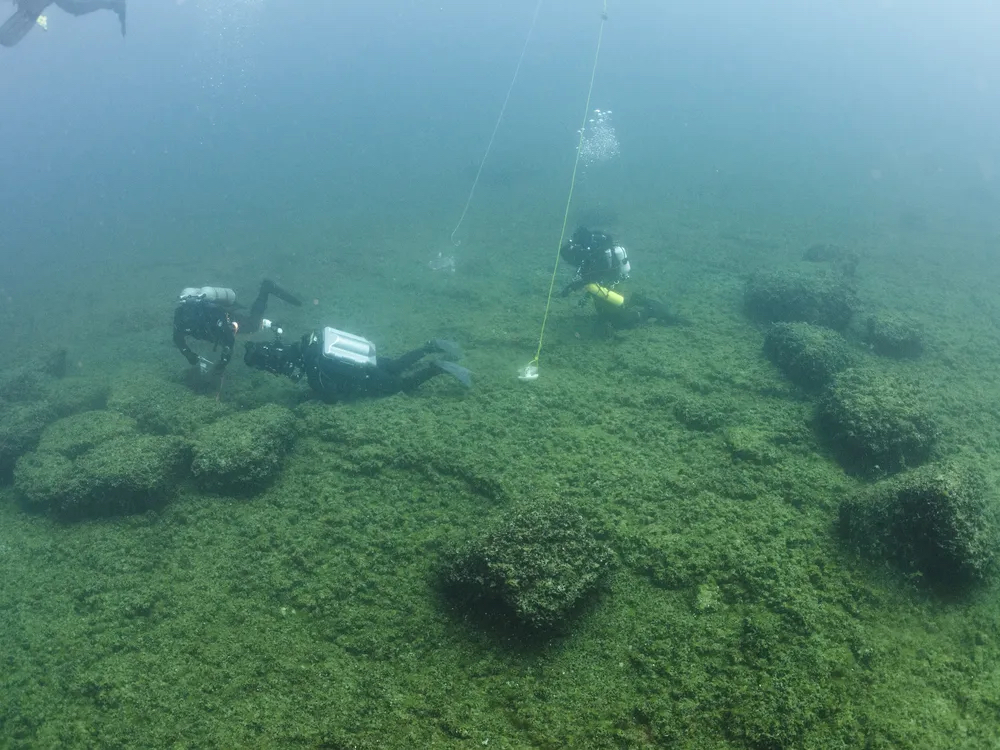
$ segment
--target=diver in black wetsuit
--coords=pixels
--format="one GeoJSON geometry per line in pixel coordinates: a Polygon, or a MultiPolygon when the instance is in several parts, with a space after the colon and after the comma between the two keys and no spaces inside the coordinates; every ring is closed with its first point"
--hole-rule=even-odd
{"type": "Polygon", "coordinates": [[[186,288],[181,292],[173,320],[173,342],[192,366],[199,365],[203,372],[208,370],[211,363],[190,349],[186,340],[187,336],[211,343],[215,349],[221,347],[220,359],[214,366],[215,372],[223,372],[231,358],[237,333],[251,334],[263,329],[271,329],[274,324],[263,319],[269,295],[273,295],[295,306],[301,306],[301,301],[269,280],[265,280],[261,283],[258,295],[248,311],[235,306],[235,293],[231,289],[218,287],[186,288]]]}
{"type": "Polygon", "coordinates": [[[0,28],[0,45],[11,47],[21,41],[36,24],[49,5],[54,4],[65,12],[75,16],[79,16],[105,9],[115,12],[119,19],[122,37],[126,35],[126,0],[14,0],[16,10],[0,28]]]}
{"type": "Polygon", "coordinates": [[[383,396],[412,391],[428,380],[440,374],[450,374],[467,387],[471,387],[471,373],[451,360],[461,358],[461,350],[453,342],[437,339],[395,358],[376,356],[375,345],[363,337],[328,327],[304,335],[298,342],[286,346],[279,338],[272,343],[247,342],[244,361],[250,367],[285,376],[295,381],[305,377],[312,390],[325,400],[331,402],[369,396],[383,396]],[[443,353],[445,358],[421,362],[428,354],[443,353]]]}
{"type": "Polygon", "coordinates": [[[631,294],[628,298],[613,289],[620,283],[628,279],[631,272],[631,266],[625,247],[616,244],[609,234],[580,227],[560,250],[560,257],[577,268],[574,277],[562,291],[563,298],[580,289],[588,294],[580,300],[581,307],[589,297],[593,299],[598,317],[615,327],[627,328],[649,321],[669,325],[681,322],[680,318],[671,314],[666,305],[640,294],[631,294]]]}

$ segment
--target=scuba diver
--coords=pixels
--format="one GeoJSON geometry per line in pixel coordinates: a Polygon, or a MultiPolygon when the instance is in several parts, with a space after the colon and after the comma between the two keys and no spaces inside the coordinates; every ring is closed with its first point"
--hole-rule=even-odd
{"type": "Polygon", "coordinates": [[[212,363],[188,348],[186,336],[211,343],[215,349],[221,346],[220,360],[214,365],[215,372],[221,373],[230,361],[238,332],[250,334],[267,329],[275,329],[273,322],[263,318],[269,296],[273,295],[296,307],[301,306],[301,301],[269,280],[263,280],[257,297],[248,311],[238,308],[234,290],[218,287],[186,288],[180,294],[173,320],[173,342],[192,366],[198,366],[204,374],[212,367],[212,363]]]}
{"type": "Polygon", "coordinates": [[[431,378],[441,374],[450,374],[466,387],[471,387],[471,372],[450,360],[461,358],[462,354],[456,343],[440,339],[432,340],[420,347],[393,359],[376,355],[375,345],[362,337],[332,328],[326,328],[307,333],[297,342],[287,346],[278,336],[273,343],[246,342],[244,361],[249,367],[288,377],[297,383],[304,375],[312,390],[325,401],[332,402],[367,396],[386,396],[401,392],[409,393],[431,378]],[[445,357],[422,362],[423,358],[432,353],[442,353],[445,357]]]}
{"type": "Polygon", "coordinates": [[[126,0],[13,0],[16,10],[0,28],[0,45],[10,47],[18,43],[37,25],[47,28],[46,20],[43,14],[48,6],[53,4],[71,15],[80,16],[102,9],[111,10],[118,16],[123,37],[126,33],[126,0]]]}
{"type": "Polygon", "coordinates": [[[627,300],[624,295],[613,290],[619,283],[628,279],[631,272],[631,266],[625,247],[616,244],[609,234],[581,227],[576,229],[570,240],[560,249],[560,257],[577,268],[572,280],[562,291],[563,298],[576,291],[583,290],[587,293],[580,301],[580,306],[586,305],[588,297],[592,298],[599,318],[616,327],[628,328],[651,320],[668,326],[682,321],[670,312],[665,304],[639,294],[631,294],[627,300]]]}

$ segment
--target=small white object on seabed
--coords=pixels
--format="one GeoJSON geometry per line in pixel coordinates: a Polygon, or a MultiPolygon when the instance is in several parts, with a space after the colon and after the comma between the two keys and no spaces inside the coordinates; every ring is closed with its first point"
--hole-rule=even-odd
{"type": "Polygon", "coordinates": [[[454,273],[456,269],[454,256],[444,256],[443,253],[438,253],[437,257],[431,260],[428,264],[431,269],[435,271],[448,271],[454,273]]]}

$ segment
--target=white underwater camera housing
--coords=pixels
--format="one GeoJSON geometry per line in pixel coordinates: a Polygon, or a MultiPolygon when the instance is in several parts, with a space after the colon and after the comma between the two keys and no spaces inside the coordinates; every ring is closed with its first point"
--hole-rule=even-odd
{"type": "Polygon", "coordinates": [[[377,364],[376,355],[376,349],[374,343],[360,336],[335,329],[327,326],[323,331],[323,346],[322,351],[324,358],[357,366],[366,367],[373,367],[377,364]]]}

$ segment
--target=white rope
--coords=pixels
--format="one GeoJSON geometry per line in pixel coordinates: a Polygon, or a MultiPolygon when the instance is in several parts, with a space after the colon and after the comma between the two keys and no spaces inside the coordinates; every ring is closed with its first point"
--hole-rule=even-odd
{"type": "Polygon", "coordinates": [[[460,241],[456,241],[455,237],[461,226],[468,211],[484,166],[489,155],[502,120],[518,75],[539,14],[542,0],[538,0],[530,26],[502,106],[486,149],[483,155],[459,220],[450,236],[451,241],[456,248],[460,245],[460,241]]]}

